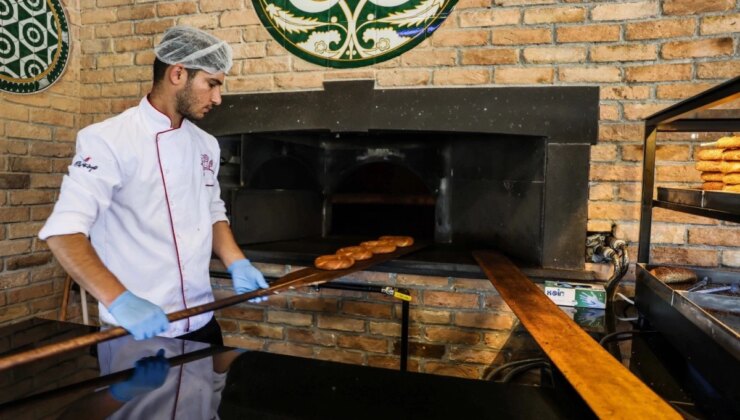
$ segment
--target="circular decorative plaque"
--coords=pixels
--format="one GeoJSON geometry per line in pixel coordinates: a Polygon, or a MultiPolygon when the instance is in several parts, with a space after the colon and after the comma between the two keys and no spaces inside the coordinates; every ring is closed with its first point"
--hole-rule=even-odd
{"type": "Polygon", "coordinates": [[[409,50],[430,36],[449,15],[457,0],[252,0],[261,22],[275,39],[292,53],[308,61],[322,66],[345,68],[366,66],[391,59],[409,50]]]}
{"type": "Polygon", "coordinates": [[[63,74],[69,55],[69,33],[66,15],[59,0],[0,0],[0,91],[15,93],[33,93],[41,91],[49,87],[63,74]]]}

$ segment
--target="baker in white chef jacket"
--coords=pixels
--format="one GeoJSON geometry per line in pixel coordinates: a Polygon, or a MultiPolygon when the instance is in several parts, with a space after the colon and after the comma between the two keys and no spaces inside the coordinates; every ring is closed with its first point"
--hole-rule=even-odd
{"type": "Polygon", "coordinates": [[[138,340],[159,335],[222,344],[221,331],[211,312],[169,324],[165,314],[214,301],[209,274],[209,262],[213,251],[224,263],[232,277],[234,288],[239,293],[268,287],[262,274],[250,264],[236,243],[228,223],[217,177],[221,157],[217,140],[190,122],[203,118],[211,108],[221,103],[221,87],[232,64],[232,49],[226,42],[198,29],[179,26],[167,30],[155,51],[152,91],[137,105],[116,116],[82,129],[77,136],[76,153],[62,184],[58,203],[39,234],[67,272],[99,301],[101,323],[122,326],[138,340]]]}

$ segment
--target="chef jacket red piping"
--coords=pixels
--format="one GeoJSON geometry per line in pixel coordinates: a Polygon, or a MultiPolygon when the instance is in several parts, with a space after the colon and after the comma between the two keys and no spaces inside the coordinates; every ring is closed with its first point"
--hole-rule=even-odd
{"type": "MultiPolygon", "coordinates": [[[[172,236],[175,247],[176,254],[179,273],[181,286],[181,291],[182,301],[185,309],[187,309],[187,305],[184,290],[184,277],[182,271],[179,249],[176,237],[168,193],[160,156],[159,141],[159,135],[171,131],[178,129],[176,128],[172,128],[156,133],[156,146],[158,162],[163,186],[164,189],[172,236]]],[[[186,332],[189,332],[190,328],[190,318],[186,318],[186,332]]]]}

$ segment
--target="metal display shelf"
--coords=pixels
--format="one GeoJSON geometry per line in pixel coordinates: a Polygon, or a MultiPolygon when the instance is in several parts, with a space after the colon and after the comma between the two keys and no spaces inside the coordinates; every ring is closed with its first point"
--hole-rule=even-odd
{"type": "Polygon", "coordinates": [[[740,132],[740,109],[712,109],[721,105],[740,100],[740,75],[728,81],[671,106],[648,117],[645,121],[641,205],[638,256],[638,263],[649,263],[653,207],[658,207],[733,222],[740,222],[740,194],[715,191],[703,191],[690,189],[658,188],[658,198],[654,200],[655,180],[655,160],[657,133],[662,132],[740,132]]]}
{"type": "Polygon", "coordinates": [[[740,214],[737,209],[740,209],[740,194],[736,193],[717,191],[707,191],[695,189],[685,189],[658,187],[658,198],[653,201],[653,207],[659,207],[682,212],[731,222],[740,223],[740,214]]]}

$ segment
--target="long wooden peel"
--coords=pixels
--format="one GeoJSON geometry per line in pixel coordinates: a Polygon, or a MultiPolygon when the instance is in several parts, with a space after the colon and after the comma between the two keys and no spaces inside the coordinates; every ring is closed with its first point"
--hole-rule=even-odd
{"type": "MultiPolygon", "coordinates": [[[[270,287],[228,297],[216,301],[171,313],[167,315],[169,321],[172,322],[220,309],[258,297],[277,293],[282,290],[319,284],[359,271],[364,270],[374,265],[394,259],[422,248],[424,244],[416,244],[409,247],[399,248],[393,253],[383,254],[377,254],[368,260],[358,261],[351,267],[343,270],[322,270],[312,267],[308,267],[288,274],[270,283],[270,287]]],[[[76,349],[85,347],[126,335],[129,333],[121,326],[108,329],[37,348],[31,349],[0,358],[0,371],[6,369],[76,349]]]]}
{"type": "Polygon", "coordinates": [[[473,255],[495,288],[550,359],[599,418],[651,418],[682,418],[675,410],[635,376],[575,323],[559,308],[526,276],[506,257],[493,251],[474,251],[473,255]]]}

